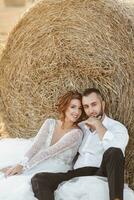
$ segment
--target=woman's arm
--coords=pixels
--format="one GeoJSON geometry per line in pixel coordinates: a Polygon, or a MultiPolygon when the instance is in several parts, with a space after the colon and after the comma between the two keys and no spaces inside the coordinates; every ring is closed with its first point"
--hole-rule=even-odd
{"type": "Polygon", "coordinates": [[[22,164],[22,165],[28,162],[28,160],[29,160],[36,154],[37,154],[45,143],[47,139],[49,131],[50,125],[52,119],[46,119],[45,121],[38,132],[35,138],[34,137],[34,141],[32,145],[29,150],[28,150],[24,156],[25,157],[21,160],[20,164],[22,164]]]}
{"type": "Polygon", "coordinates": [[[51,124],[53,119],[47,119],[43,124],[36,136],[32,145],[28,151],[26,153],[21,161],[14,167],[9,167],[6,169],[5,167],[3,170],[3,174],[4,172],[5,176],[13,175],[22,173],[23,170],[29,161],[30,159],[40,151],[44,143],[44,146],[49,133],[50,125],[51,124]]]}
{"type": "Polygon", "coordinates": [[[78,146],[78,148],[80,144],[82,139],[83,134],[81,130],[79,129],[75,129],[73,130],[72,130],[61,138],[58,142],[48,148],[44,150],[42,150],[39,152],[30,160],[29,161],[26,166],[26,169],[29,169],[37,165],[43,161],[44,161],[57,155],[67,150],[73,148],[71,147],[78,146]]]}

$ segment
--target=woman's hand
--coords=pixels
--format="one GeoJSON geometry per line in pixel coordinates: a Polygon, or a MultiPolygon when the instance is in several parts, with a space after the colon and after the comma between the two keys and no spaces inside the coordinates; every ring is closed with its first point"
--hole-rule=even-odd
{"type": "Polygon", "coordinates": [[[14,167],[9,167],[11,168],[8,167],[6,171],[4,167],[4,171],[3,171],[6,177],[9,176],[16,175],[17,174],[21,174],[23,170],[23,166],[19,164],[18,164],[14,167]]]}
{"type": "Polygon", "coordinates": [[[6,167],[5,167],[1,169],[0,168],[0,172],[4,173],[9,169],[12,167],[10,166],[6,167]]]}

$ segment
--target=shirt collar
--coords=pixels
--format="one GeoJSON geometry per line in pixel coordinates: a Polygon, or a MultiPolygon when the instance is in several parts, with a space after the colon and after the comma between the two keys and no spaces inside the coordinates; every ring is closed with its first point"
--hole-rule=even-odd
{"type": "Polygon", "coordinates": [[[105,114],[104,118],[102,122],[102,124],[106,127],[108,122],[108,118],[109,119],[107,115],[105,114]]]}

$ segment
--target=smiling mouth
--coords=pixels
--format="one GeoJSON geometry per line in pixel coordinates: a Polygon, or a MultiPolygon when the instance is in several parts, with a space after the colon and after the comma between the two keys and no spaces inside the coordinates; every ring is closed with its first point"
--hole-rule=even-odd
{"type": "Polygon", "coordinates": [[[73,117],[73,118],[77,119],[79,117],[77,116],[72,115],[73,117]]]}

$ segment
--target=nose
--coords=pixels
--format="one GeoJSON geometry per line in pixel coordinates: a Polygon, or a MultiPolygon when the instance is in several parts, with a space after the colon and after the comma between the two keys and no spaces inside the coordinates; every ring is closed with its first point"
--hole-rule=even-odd
{"type": "Polygon", "coordinates": [[[91,115],[94,111],[92,107],[88,107],[88,109],[86,109],[86,113],[89,115],[91,115]]]}
{"type": "Polygon", "coordinates": [[[81,110],[78,108],[75,109],[75,114],[78,115],[81,113],[81,110]]]}

